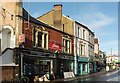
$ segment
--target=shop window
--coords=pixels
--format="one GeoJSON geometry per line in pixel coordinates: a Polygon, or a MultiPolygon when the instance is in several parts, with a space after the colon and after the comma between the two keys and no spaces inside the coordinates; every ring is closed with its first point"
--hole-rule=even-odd
{"type": "Polygon", "coordinates": [[[86,69],[86,64],[83,64],[83,71],[87,70],[86,69]]]}

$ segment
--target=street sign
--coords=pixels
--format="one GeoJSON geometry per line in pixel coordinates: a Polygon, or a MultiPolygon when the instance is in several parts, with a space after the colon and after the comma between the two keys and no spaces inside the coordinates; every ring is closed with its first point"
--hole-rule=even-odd
{"type": "Polygon", "coordinates": [[[20,36],[19,34],[19,42],[21,43],[25,42],[25,34],[21,34],[20,36]]]}

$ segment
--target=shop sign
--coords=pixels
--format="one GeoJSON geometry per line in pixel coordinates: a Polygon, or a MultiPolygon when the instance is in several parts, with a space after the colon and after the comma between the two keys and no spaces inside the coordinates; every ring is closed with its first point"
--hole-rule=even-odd
{"type": "Polygon", "coordinates": [[[25,42],[25,34],[21,34],[20,36],[19,34],[19,42],[21,43],[25,42]]]}
{"type": "Polygon", "coordinates": [[[59,57],[62,59],[73,60],[73,56],[70,56],[64,55],[59,57]]]}
{"type": "Polygon", "coordinates": [[[59,50],[61,51],[62,49],[62,45],[60,44],[58,44],[54,42],[50,42],[49,45],[49,47],[50,49],[59,50]]]}
{"type": "Polygon", "coordinates": [[[87,57],[78,57],[78,61],[83,62],[89,62],[89,58],[87,57]]]}

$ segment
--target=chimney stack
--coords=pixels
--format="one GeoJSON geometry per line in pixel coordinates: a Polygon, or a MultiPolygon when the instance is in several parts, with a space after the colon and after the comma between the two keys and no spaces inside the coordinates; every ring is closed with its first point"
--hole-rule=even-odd
{"type": "Polygon", "coordinates": [[[54,10],[62,10],[62,4],[57,4],[55,5],[54,6],[54,10]]]}
{"type": "Polygon", "coordinates": [[[55,27],[60,29],[61,31],[62,29],[62,4],[57,4],[53,6],[55,7],[54,8],[53,19],[53,23],[55,27]]]}

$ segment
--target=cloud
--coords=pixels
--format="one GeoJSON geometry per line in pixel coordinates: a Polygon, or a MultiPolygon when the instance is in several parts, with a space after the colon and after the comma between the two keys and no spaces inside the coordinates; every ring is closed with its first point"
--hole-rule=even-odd
{"type": "Polygon", "coordinates": [[[93,13],[85,14],[84,16],[85,18],[83,19],[87,19],[85,21],[86,23],[90,28],[96,30],[94,29],[99,29],[111,24],[114,22],[114,18],[111,17],[104,14],[105,13],[99,12],[91,12],[93,13]]]}
{"type": "Polygon", "coordinates": [[[36,18],[40,16],[41,14],[41,12],[36,12],[31,15],[36,18]]]}

